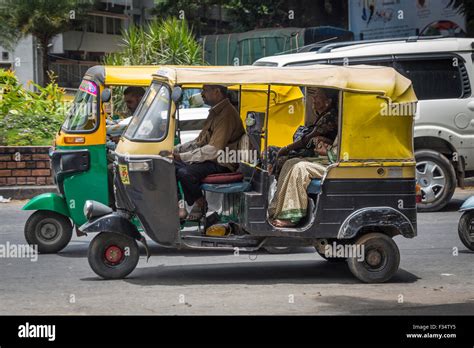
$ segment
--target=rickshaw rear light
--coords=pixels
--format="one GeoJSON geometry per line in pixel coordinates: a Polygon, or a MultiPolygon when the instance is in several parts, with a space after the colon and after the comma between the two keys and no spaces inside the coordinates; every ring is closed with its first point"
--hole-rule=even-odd
{"type": "Polygon", "coordinates": [[[416,191],[416,203],[421,203],[422,201],[422,197],[421,186],[418,184],[416,184],[415,193],[416,191]]]}
{"type": "Polygon", "coordinates": [[[83,137],[65,137],[64,140],[65,143],[68,144],[81,144],[85,143],[85,138],[83,137]]]}

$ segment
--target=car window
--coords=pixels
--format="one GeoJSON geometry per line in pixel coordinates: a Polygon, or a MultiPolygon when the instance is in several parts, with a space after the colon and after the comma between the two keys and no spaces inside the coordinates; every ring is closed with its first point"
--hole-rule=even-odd
{"type": "Polygon", "coordinates": [[[400,73],[408,78],[412,81],[415,92],[419,100],[455,98],[459,98],[463,96],[463,91],[462,80],[459,66],[463,63],[459,61],[458,64],[453,64],[453,59],[448,58],[444,59],[403,60],[396,61],[394,66],[400,73]]]}

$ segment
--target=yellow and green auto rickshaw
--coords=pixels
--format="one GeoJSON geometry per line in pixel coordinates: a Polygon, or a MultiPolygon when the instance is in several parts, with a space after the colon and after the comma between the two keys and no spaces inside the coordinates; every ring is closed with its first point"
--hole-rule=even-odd
{"type": "Polygon", "coordinates": [[[61,128],[56,136],[54,150],[50,154],[55,181],[60,193],[44,193],[33,198],[22,209],[35,211],[25,223],[25,236],[28,243],[37,246],[40,253],[54,253],[63,249],[69,242],[72,236],[73,226],[79,226],[86,221],[82,208],[86,200],[93,199],[104,204],[109,205],[109,190],[107,170],[106,122],[112,115],[113,109],[108,105],[111,99],[111,90],[116,87],[135,86],[148,87],[151,81],[152,75],[158,70],[158,66],[94,66],[87,71],[79,87],[70,110],[61,128]],[[104,96],[100,96],[103,90],[107,91],[104,96]]]}
{"type": "MultiPolygon", "coordinates": [[[[107,166],[108,141],[109,129],[115,132],[123,127],[119,124],[108,127],[107,123],[117,111],[111,102],[113,93],[123,93],[122,89],[127,86],[149,87],[153,73],[158,70],[160,66],[94,66],[87,71],[76,95],[72,107],[56,137],[54,150],[51,155],[54,178],[60,193],[44,193],[33,198],[22,209],[35,211],[25,224],[25,236],[28,243],[38,245],[39,253],[55,253],[67,246],[72,236],[72,229],[86,222],[82,208],[86,200],[94,200],[109,206],[113,198],[107,166]]],[[[274,114],[283,117],[287,108],[291,108],[292,114],[290,125],[300,125],[304,121],[302,113],[302,95],[300,91],[286,86],[272,91],[270,107],[274,114]]],[[[185,141],[195,137],[200,130],[208,112],[208,107],[199,104],[185,106],[181,111],[181,120],[174,142],[185,141]]],[[[260,86],[254,86],[244,92],[246,103],[242,105],[242,115],[249,109],[260,111],[265,108],[266,100],[259,98],[263,92],[260,86]]],[[[187,92],[195,93],[199,91],[200,85],[185,85],[187,92]]],[[[291,139],[291,134],[287,132],[278,140],[285,141],[291,139]]],[[[189,93],[189,97],[184,101],[188,103],[193,95],[189,93]]],[[[77,236],[83,235],[77,228],[77,236]]]]}
{"type": "Polygon", "coordinates": [[[344,259],[355,276],[363,282],[386,282],[397,272],[400,259],[398,247],[392,238],[398,235],[411,239],[417,235],[416,207],[417,193],[413,147],[413,118],[416,99],[411,82],[391,68],[363,66],[341,67],[316,65],[304,67],[227,67],[207,69],[179,68],[164,68],[159,70],[142,102],[140,113],[134,115],[133,126],[126,130],[115,151],[115,187],[117,211],[97,202],[87,200],[83,211],[89,221],[79,228],[84,232],[98,232],[89,246],[88,261],[94,272],[104,278],[123,278],[133,271],[139,260],[138,240],[146,246],[146,239],[131,221],[138,217],[146,235],[159,244],[167,247],[203,250],[254,251],[262,247],[314,246],[317,252],[329,260],[344,259]],[[237,175],[229,175],[229,182],[203,183],[202,191],[222,194],[223,200],[219,215],[228,219],[222,229],[219,222],[206,226],[209,213],[197,227],[184,229],[178,215],[177,185],[174,161],[168,155],[173,149],[173,136],[176,125],[182,88],[185,84],[215,84],[231,86],[267,85],[268,96],[274,86],[289,86],[301,88],[327,88],[338,92],[338,131],[334,146],[338,148],[321,178],[312,178],[307,190],[307,215],[295,227],[277,227],[269,221],[268,209],[274,177],[268,170],[268,149],[272,132],[278,132],[278,127],[270,128],[272,113],[268,106],[262,120],[255,122],[255,113],[248,111],[246,138],[256,134],[263,137],[261,157],[252,163],[241,161],[239,170],[243,175],[235,182],[237,175]],[[340,247],[364,252],[339,253],[340,247]]]}

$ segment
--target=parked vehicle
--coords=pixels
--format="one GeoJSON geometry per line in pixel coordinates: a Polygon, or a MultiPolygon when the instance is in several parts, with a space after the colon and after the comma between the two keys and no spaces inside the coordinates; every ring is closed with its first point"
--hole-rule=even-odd
{"type": "Polygon", "coordinates": [[[463,213],[459,221],[458,226],[458,232],[460,239],[465,246],[470,250],[474,251],[474,196],[472,196],[466,200],[461,207],[459,211],[463,213]]]}
{"type": "MultiPolygon", "coordinates": [[[[133,66],[94,66],[87,71],[73,101],[73,105],[56,137],[54,149],[50,154],[55,182],[60,193],[53,192],[41,194],[33,198],[22,209],[34,211],[25,224],[25,238],[30,245],[37,245],[39,253],[55,253],[67,246],[72,236],[74,226],[79,226],[86,221],[82,208],[86,200],[93,199],[106,205],[109,205],[109,187],[107,171],[106,121],[107,117],[105,103],[109,102],[111,94],[106,101],[101,96],[101,92],[115,86],[140,86],[147,87],[151,80],[152,73],[156,72],[157,67],[145,66],[141,67],[133,66]]],[[[76,229],[78,236],[83,235],[76,229]]]]}
{"type": "Polygon", "coordinates": [[[412,80],[414,89],[419,100],[415,123],[414,138],[415,154],[417,162],[417,179],[422,191],[422,200],[418,205],[419,211],[437,211],[443,208],[452,198],[456,186],[464,187],[464,178],[474,177],[474,100],[472,84],[474,80],[473,54],[474,38],[413,37],[407,39],[375,40],[340,43],[331,43],[315,52],[273,56],[260,59],[253,64],[259,66],[295,66],[319,64],[345,65],[364,64],[393,67],[401,74],[412,80]]]}
{"type": "MultiPolygon", "coordinates": [[[[139,260],[138,240],[144,244],[148,253],[145,234],[160,245],[173,248],[203,250],[254,251],[264,247],[314,246],[317,252],[331,259],[326,253],[327,248],[335,243],[363,249],[362,257],[347,256],[347,263],[352,273],[363,282],[386,282],[396,273],[400,261],[398,248],[392,237],[399,235],[408,238],[416,237],[416,178],[412,136],[414,115],[387,117],[381,114],[380,103],[388,105],[417,103],[410,81],[391,68],[358,66],[354,67],[317,66],[311,67],[277,68],[255,67],[227,67],[208,69],[163,68],[155,75],[147,94],[142,101],[140,116],[134,114],[134,127],[129,127],[117,146],[114,164],[117,174],[114,181],[117,205],[117,212],[95,201],[87,201],[84,207],[88,222],[79,228],[85,233],[98,233],[89,246],[88,261],[95,274],[107,279],[123,278],[135,269],[139,260]],[[204,217],[198,226],[193,228],[179,219],[175,166],[172,158],[168,156],[173,147],[172,131],[176,124],[176,113],[184,84],[202,84],[236,86],[267,85],[267,94],[278,84],[305,89],[312,86],[335,89],[339,97],[339,130],[337,144],[339,150],[334,163],[328,166],[323,178],[312,180],[308,188],[308,206],[306,218],[295,227],[276,227],[269,222],[267,211],[271,187],[276,178],[268,172],[269,121],[273,116],[268,103],[264,115],[248,111],[247,134],[242,137],[241,145],[247,143],[246,138],[262,139],[262,156],[252,162],[240,161],[240,175],[222,174],[218,183],[204,183],[201,187],[205,193],[218,193],[222,195],[222,209],[204,217]],[[131,221],[137,216],[143,227],[142,234],[131,221]]],[[[282,123],[292,123],[291,117],[281,118],[282,123]]]]}

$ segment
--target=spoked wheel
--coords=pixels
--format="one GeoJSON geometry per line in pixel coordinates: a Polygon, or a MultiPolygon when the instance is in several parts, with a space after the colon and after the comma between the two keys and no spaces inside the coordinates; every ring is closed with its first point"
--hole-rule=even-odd
{"type": "Polygon", "coordinates": [[[353,274],[360,280],[367,283],[380,283],[388,281],[398,270],[400,259],[399,250],[393,239],[381,233],[370,233],[360,237],[357,241],[355,245],[363,247],[362,260],[357,257],[351,257],[347,259],[349,268],[353,274]]]}
{"type": "Polygon", "coordinates": [[[68,245],[72,237],[72,225],[69,219],[65,216],[52,211],[40,210],[32,214],[26,222],[24,232],[25,238],[28,244],[33,245],[38,245],[38,253],[57,253],[68,245]]]}
{"type": "Polygon", "coordinates": [[[464,212],[459,221],[458,228],[458,233],[461,240],[464,245],[470,250],[474,251],[474,211],[468,211],[464,212]]]}
{"type": "Polygon", "coordinates": [[[444,155],[432,150],[420,150],[415,153],[416,159],[416,174],[417,182],[420,186],[421,190],[422,200],[417,206],[420,211],[437,211],[443,208],[449,202],[453,195],[456,187],[456,175],[453,167],[449,161],[444,155]]]}
{"type": "Polygon", "coordinates": [[[136,241],[130,237],[118,233],[102,232],[95,237],[89,245],[88,260],[91,267],[95,273],[105,279],[120,279],[125,277],[129,274],[136,268],[139,258],[139,249],[136,241]]]}

